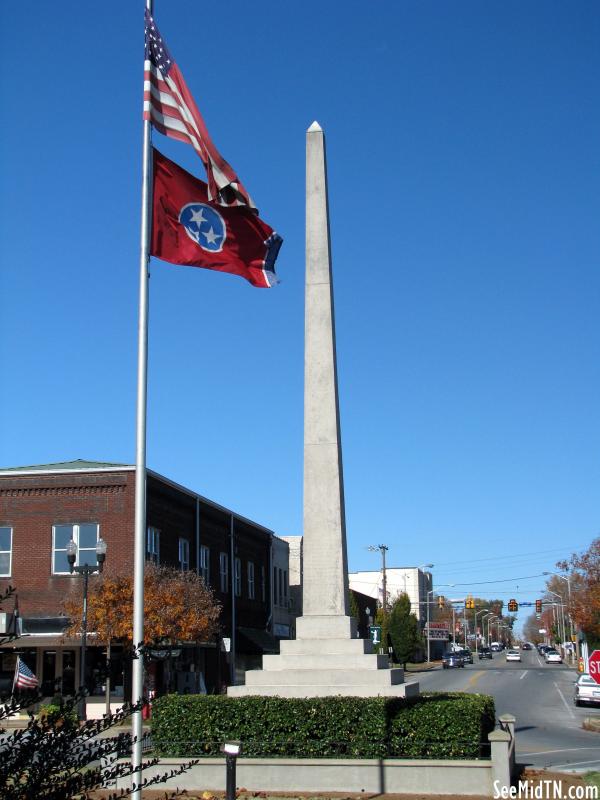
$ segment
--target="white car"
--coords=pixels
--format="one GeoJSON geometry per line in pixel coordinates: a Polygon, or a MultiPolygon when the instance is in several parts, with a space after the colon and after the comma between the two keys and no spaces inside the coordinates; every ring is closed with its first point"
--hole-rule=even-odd
{"type": "Polygon", "coordinates": [[[576,706],[580,706],[583,703],[588,703],[600,705],[600,684],[596,683],[594,679],[588,674],[585,673],[580,675],[575,684],[575,688],[574,701],[576,706]]]}
{"type": "Polygon", "coordinates": [[[506,654],[506,661],[512,661],[521,662],[521,656],[519,651],[515,649],[509,649],[506,654]]]}
{"type": "Polygon", "coordinates": [[[544,657],[545,657],[545,663],[549,664],[553,663],[562,664],[562,658],[559,652],[552,648],[546,650],[544,657]]]}

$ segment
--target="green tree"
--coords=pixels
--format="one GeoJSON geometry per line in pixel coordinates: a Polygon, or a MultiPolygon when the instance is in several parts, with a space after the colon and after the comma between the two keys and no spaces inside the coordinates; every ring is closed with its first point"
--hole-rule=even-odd
{"type": "Polygon", "coordinates": [[[387,631],[390,635],[394,652],[398,662],[404,664],[414,659],[417,650],[422,644],[418,621],[416,615],[412,613],[410,599],[406,593],[401,593],[394,602],[388,617],[387,631]]]}
{"type": "Polygon", "coordinates": [[[381,641],[376,649],[387,654],[387,639],[389,615],[384,612],[383,608],[378,607],[375,614],[374,624],[381,627],[381,641]]]}

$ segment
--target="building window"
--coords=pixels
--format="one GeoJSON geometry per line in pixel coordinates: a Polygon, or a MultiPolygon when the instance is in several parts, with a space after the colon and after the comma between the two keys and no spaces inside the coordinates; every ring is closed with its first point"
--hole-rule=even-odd
{"type": "Polygon", "coordinates": [[[235,595],[239,597],[242,592],[242,579],[241,558],[235,558],[234,566],[235,572],[234,576],[235,578],[235,595]]]}
{"type": "Polygon", "coordinates": [[[189,571],[189,540],[185,538],[179,537],[179,562],[181,571],[189,571]]]}
{"type": "Polygon", "coordinates": [[[0,527],[0,576],[4,577],[11,576],[12,558],[12,527],[0,527]]]}
{"type": "Polygon", "coordinates": [[[200,574],[203,579],[206,586],[210,585],[209,584],[210,573],[209,566],[209,553],[210,555],[209,547],[201,544],[200,549],[200,574]]]}
{"type": "Polygon", "coordinates": [[[151,561],[158,565],[160,558],[160,530],[153,527],[148,527],[147,532],[147,539],[146,556],[147,560],[151,561]]]}
{"type": "Polygon", "coordinates": [[[53,539],[52,570],[53,574],[70,574],[70,568],[67,556],[67,544],[72,539],[77,547],[75,566],[81,566],[86,565],[97,566],[96,546],[99,536],[99,525],[95,523],[80,523],[78,524],[58,524],[53,526],[53,539]]]}
{"type": "Polygon", "coordinates": [[[249,599],[254,600],[255,598],[255,566],[253,562],[248,562],[247,568],[248,590],[248,595],[249,599]]]}
{"type": "Polygon", "coordinates": [[[284,607],[288,608],[288,593],[289,595],[288,586],[289,588],[288,579],[288,571],[283,569],[282,576],[282,585],[283,603],[284,607]]]}
{"type": "Polygon", "coordinates": [[[228,553],[221,552],[219,556],[220,576],[220,591],[227,594],[229,586],[229,578],[228,557],[228,553]]]}
{"type": "Polygon", "coordinates": [[[274,594],[274,605],[279,606],[280,602],[279,601],[280,596],[279,583],[279,570],[276,566],[273,569],[274,594]]]}
{"type": "Polygon", "coordinates": [[[261,566],[261,600],[264,604],[266,601],[266,571],[264,566],[261,566]]]}

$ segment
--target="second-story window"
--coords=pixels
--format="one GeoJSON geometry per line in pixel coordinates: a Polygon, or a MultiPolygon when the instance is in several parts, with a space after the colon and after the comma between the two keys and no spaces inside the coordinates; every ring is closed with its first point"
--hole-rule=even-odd
{"type": "Polygon", "coordinates": [[[248,594],[249,599],[254,600],[255,598],[255,567],[254,563],[249,561],[247,565],[248,594]]]}
{"type": "Polygon", "coordinates": [[[210,562],[210,552],[209,547],[205,545],[200,545],[200,574],[203,579],[206,586],[209,586],[210,572],[209,566],[210,562]]]}
{"type": "Polygon", "coordinates": [[[229,562],[227,553],[221,552],[219,555],[220,579],[220,591],[223,593],[227,593],[229,588],[229,571],[228,566],[229,562]]]}
{"type": "Polygon", "coordinates": [[[147,539],[146,556],[147,560],[151,561],[157,564],[160,562],[160,530],[153,527],[148,527],[147,532],[147,539]]]}
{"type": "Polygon", "coordinates": [[[288,596],[289,592],[288,590],[289,586],[288,581],[288,571],[283,569],[282,574],[282,587],[283,601],[282,603],[284,607],[288,608],[288,596]]]}
{"type": "Polygon", "coordinates": [[[279,578],[280,572],[279,568],[275,567],[273,569],[274,597],[274,605],[279,606],[280,604],[280,585],[279,578]]]}
{"type": "Polygon", "coordinates": [[[181,571],[189,571],[189,540],[180,536],[179,541],[179,563],[181,571]]]}
{"type": "Polygon", "coordinates": [[[261,600],[264,604],[266,601],[266,570],[264,566],[261,566],[261,600]]]}
{"type": "Polygon", "coordinates": [[[0,527],[0,576],[5,577],[11,577],[12,559],[12,527],[0,527]]]}
{"type": "Polygon", "coordinates": [[[234,566],[235,570],[235,593],[237,597],[241,596],[242,590],[242,577],[241,558],[235,558],[234,566]]]}
{"type": "Polygon", "coordinates": [[[52,574],[71,574],[67,556],[67,544],[72,539],[77,547],[75,566],[81,566],[87,564],[91,566],[97,565],[96,545],[99,537],[99,525],[95,523],[76,523],[72,524],[58,524],[53,526],[52,574]]]}

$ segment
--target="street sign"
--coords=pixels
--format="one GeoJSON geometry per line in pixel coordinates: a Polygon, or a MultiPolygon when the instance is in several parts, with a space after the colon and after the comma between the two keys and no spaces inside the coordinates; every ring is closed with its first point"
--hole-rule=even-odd
{"type": "Polygon", "coordinates": [[[429,640],[446,641],[449,639],[449,631],[446,629],[436,628],[426,629],[426,635],[429,640]]]}
{"type": "Polygon", "coordinates": [[[588,662],[589,673],[596,683],[600,685],[600,650],[594,650],[589,657],[588,662]]]}
{"type": "Polygon", "coordinates": [[[369,626],[369,634],[372,642],[376,645],[381,643],[381,633],[382,631],[381,626],[369,626]]]}

